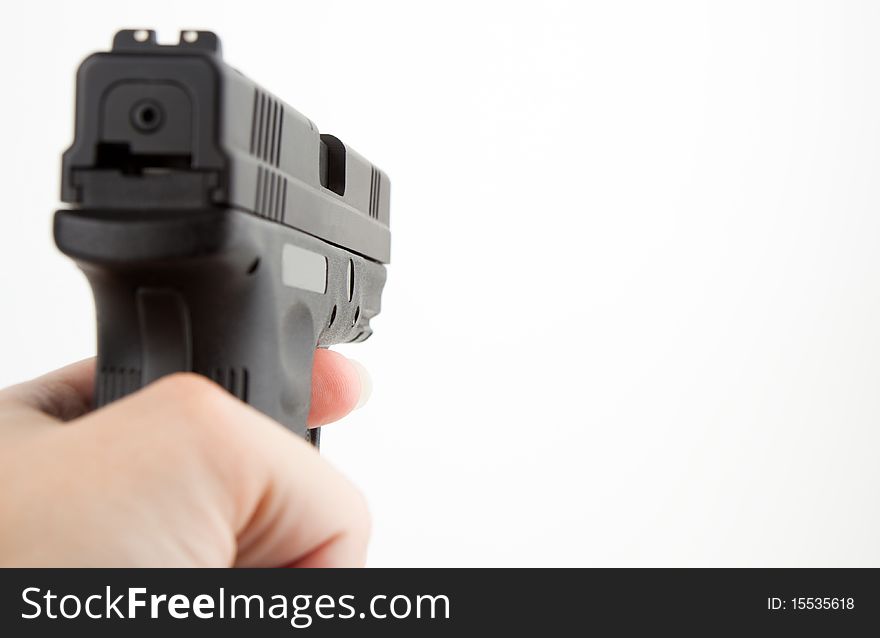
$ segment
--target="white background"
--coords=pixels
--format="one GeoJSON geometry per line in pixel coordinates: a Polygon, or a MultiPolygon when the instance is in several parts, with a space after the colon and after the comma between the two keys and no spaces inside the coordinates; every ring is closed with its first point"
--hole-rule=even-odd
{"type": "Polygon", "coordinates": [[[156,27],[167,42],[183,27],[212,28],[222,36],[227,60],[385,169],[392,180],[393,263],[372,341],[341,349],[370,368],[377,386],[368,407],[324,432],[324,454],[365,490],[375,518],[371,565],[880,565],[880,214],[880,5],[864,2],[609,3],[207,2],[3,2],[1,6],[0,68],[4,87],[0,107],[0,291],[0,384],[11,383],[94,353],[93,308],[87,281],[52,245],[49,220],[58,200],[59,155],[72,138],[73,74],[83,55],[107,47],[117,27],[156,27]]]}

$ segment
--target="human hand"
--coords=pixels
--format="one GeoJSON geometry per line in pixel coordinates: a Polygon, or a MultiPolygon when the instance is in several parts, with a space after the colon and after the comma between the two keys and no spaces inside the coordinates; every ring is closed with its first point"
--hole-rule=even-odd
{"type": "MultiPolygon", "coordinates": [[[[358,491],[307,443],[200,375],[174,374],[98,411],[90,412],[95,364],[93,359],[81,362],[0,392],[0,565],[26,566],[362,566],[365,560],[369,526],[366,504],[358,491]]],[[[340,354],[318,349],[314,362],[310,427],[337,420],[355,408],[370,389],[357,367],[340,354]]]]}

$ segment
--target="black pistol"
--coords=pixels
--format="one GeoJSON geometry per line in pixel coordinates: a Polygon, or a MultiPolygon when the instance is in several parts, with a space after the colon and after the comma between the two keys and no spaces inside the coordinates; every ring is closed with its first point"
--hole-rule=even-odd
{"type": "Polygon", "coordinates": [[[307,430],[314,349],[339,343],[361,341],[371,336],[370,320],[379,312],[390,248],[388,176],[333,135],[321,134],[311,121],[222,61],[219,37],[208,31],[183,31],[178,45],[158,45],[154,30],[122,30],[115,35],[112,51],[93,54],[79,66],[76,83],[75,139],[62,160],[61,200],[71,207],[54,215],[54,238],[59,249],[74,260],[88,278],[94,294],[97,320],[96,408],[109,403],[161,377],[179,371],[192,371],[210,378],[241,399],[317,445],[319,432],[307,430]]]}

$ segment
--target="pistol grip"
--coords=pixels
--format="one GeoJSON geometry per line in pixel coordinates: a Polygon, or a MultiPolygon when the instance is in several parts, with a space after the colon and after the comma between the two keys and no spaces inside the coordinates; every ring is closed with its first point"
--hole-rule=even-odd
{"type": "Polygon", "coordinates": [[[191,212],[176,216],[92,217],[74,211],[56,215],[55,238],[61,250],[75,258],[90,282],[95,300],[98,335],[98,356],[95,399],[97,408],[124,396],[165,375],[186,370],[202,374],[301,436],[308,436],[306,421],[310,405],[313,353],[317,346],[362,339],[369,334],[369,318],[378,312],[378,300],[385,268],[294,230],[235,210],[199,214],[191,212]]]}

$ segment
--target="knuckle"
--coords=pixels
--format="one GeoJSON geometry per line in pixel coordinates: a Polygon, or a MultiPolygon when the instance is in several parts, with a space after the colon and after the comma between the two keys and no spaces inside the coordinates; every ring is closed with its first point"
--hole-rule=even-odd
{"type": "Polygon", "coordinates": [[[182,372],[169,375],[157,381],[154,385],[157,400],[163,402],[174,411],[192,428],[201,431],[201,425],[216,428],[230,421],[230,405],[234,403],[232,397],[222,388],[205,377],[191,372],[182,372]]]}
{"type": "Polygon", "coordinates": [[[154,387],[155,391],[167,398],[186,403],[197,402],[206,395],[218,391],[219,387],[205,377],[191,372],[179,372],[164,377],[155,382],[154,387]]]}

